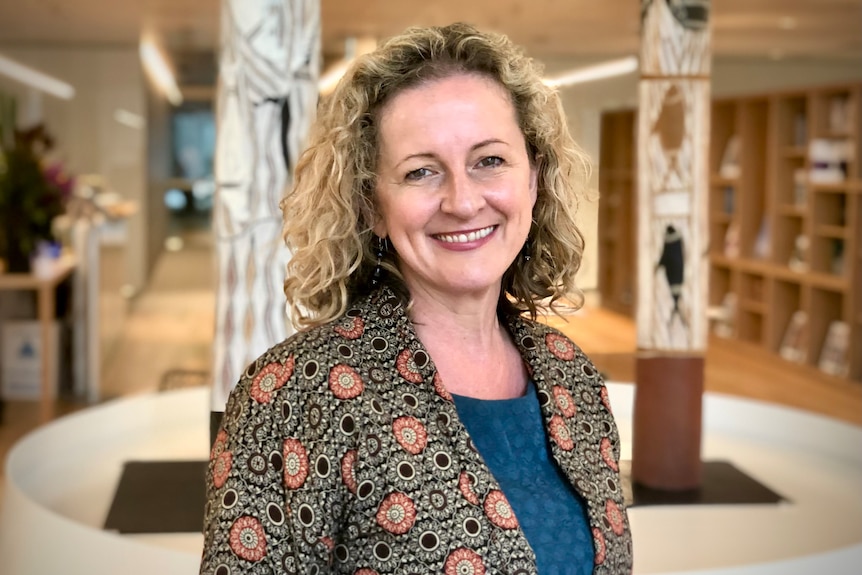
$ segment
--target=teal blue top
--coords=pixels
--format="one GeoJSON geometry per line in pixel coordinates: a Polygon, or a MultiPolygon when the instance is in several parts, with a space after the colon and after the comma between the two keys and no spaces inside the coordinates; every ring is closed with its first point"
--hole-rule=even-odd
{"type": "Polygon", "coordinates": [[[479,452],[496,478],[536,556],[538,573],[542,575],[587,575],[593,572],[594,556],[593,540],[583,501],[553,459],[544,427],[534,384],[529,381],[527,392],[523,397],[503,400],[484,400],[454,395],[454,400],[459,415],[479,452]]]}

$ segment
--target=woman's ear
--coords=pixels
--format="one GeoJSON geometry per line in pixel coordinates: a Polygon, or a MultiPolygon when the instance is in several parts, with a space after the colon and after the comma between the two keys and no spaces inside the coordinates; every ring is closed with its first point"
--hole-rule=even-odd
{"type": "Polygon", "coordinates": [[[542,157],[538,155],[535,160],[531,162],[529,182],[529,186],[531,198],[531,204],[534,208],[537,200],[537,190],[539,170],[541,169],[542,157]]]}
{"type": "Polygon", "coordinates": [[[375,212],[373,218],[374,216],[374,223],[372,227],[372,231],[380,238],[386,238],[388,235],[388,228],[383,218],[379,213],[375,212]]]}

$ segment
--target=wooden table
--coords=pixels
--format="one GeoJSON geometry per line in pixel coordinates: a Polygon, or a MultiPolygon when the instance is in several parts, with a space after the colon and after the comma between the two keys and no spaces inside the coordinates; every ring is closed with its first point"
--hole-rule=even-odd
{"type": "Polygon", "coordinates": [[[58,259],[52,268],[45,273],[38,275],[31,273],[0,273],[0,290],[32,290],[37,292],[38,320],[41,325],[41,386],[40,417],[43,423],[49,421],[53,418],[54,410],[54,399],[55,391],[52,385],[51,376],[53,364],[56,360],[57,350],[52,349],[52,326],[54,319],[56,307],[56,287],[72,273],[76,266],[75,256],[67,255],[58,259]]]}

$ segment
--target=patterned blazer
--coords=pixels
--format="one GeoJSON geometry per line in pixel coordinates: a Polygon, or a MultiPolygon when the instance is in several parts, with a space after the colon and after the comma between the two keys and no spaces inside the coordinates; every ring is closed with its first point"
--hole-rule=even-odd
{"type": "MultiPolygon", "coordinates": [[[[208,500],[205,512],[205,545],[200,573],[220,575],[295,573],[312,574],[535,574],[535,557],[504,496],[459,419],[454,404],[398,299],[386,287],[357,302],[340,320],[296,334],[270,350],[249,366],[228,401],[223,422],[212,450],[207,480],[208,500]]],[[[535,383],[554,458],[587,505],[595,552],[594,575],[631,573],[632,562],[631,538],[618,471],[619,439],[601,377],[582,351],[554,328],[519,317],[512,317],[507,325],[535,383]]]]}

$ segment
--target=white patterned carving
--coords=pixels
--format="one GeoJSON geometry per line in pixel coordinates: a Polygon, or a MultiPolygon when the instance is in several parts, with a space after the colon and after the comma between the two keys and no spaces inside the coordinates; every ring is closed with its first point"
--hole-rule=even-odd
{"type": "Polygon", "coordinates": [[[701,351],[706,347],[707,263],[708,226],[707,221],[709,114],[710,101],[709,68],[710,50],[708,20],[709,1],[701,0],[643,0],[643,39],[638,136],[638,236],[641,252],[638,257],[638,295],[637,310],[638,347],[646,350],[701,351]]]}
{"type": "Polygon", "coordinates": [[[289,254],[281,239],[281,214],[278,204],[290,181],[290,172],[302,149],[316,107],[320,54],[320,0],[222,0],[222,35],[217,110],[217,136],[215,166],[217,190],[213,216],[217,264],[216,330],[214,344],[212,410],[223,411],[228,394],[249,362],[290,333],[283,293],[284,273],[289,254]]]}

